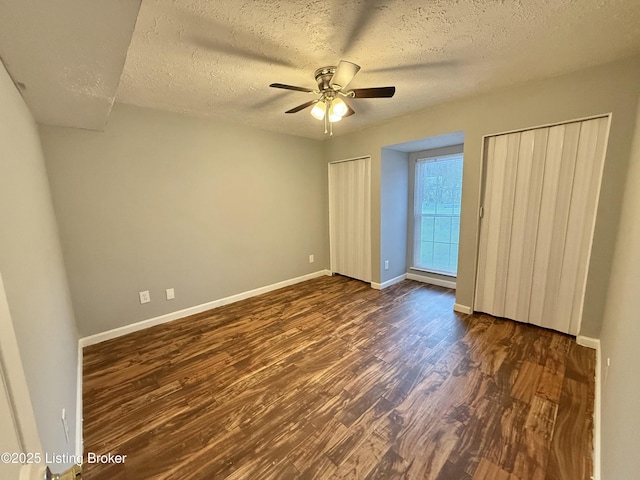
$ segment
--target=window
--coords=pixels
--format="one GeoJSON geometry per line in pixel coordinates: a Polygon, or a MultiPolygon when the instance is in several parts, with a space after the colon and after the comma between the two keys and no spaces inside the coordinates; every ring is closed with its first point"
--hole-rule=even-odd
{"type": "Polygon", "coordinates": [[[414,243],[413,268],[452,276],[456,276],[457,270],[461,199],[463,154],[462,153],[438,157],[418,159],[415,166],[414,243]]]}

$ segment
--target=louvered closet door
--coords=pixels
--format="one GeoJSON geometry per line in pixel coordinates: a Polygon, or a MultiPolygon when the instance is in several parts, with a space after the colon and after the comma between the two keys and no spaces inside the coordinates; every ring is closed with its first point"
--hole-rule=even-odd
{"type": "Polygon", "coordinates": [[[331,266],[333,272],[337,273],[367,282],[371,282],[371,245],[370,222],[370,158],[364,158],[329,164],[329,195],[331,266]]]}
{"type": "Polygon", "coordinates": [[[490,137],[485,141],[485,176],[482,201],[484,213],[481,223],[475,303],[475,310],[576,335],[580,326],[588,266],[608,130],[608,116],[585,121],[490,137]]]}

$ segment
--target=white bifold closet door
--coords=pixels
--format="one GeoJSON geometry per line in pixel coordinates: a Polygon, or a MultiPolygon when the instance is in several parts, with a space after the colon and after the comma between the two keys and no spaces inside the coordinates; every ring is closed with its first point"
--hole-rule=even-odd
{"type": "Polygon", "coordinates": [[[371,282],[371,274],[370,181],[370,158],[363,158],[333,163],[329,163],[329,198],[331,269],[333,273],[337,273],[367,282],[371,282]]]}
{"type": "Polygon", "coordinates": [[[580,325],[592,240],[609,124],[608,116],[589,120],[488,137],[485,143],[485,168],[475,301],[474,310],[577,335],[580,325]]]}

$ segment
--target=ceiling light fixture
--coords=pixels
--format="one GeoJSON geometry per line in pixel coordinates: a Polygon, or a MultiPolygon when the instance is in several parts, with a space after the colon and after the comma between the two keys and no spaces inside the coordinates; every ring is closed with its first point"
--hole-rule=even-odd
{"type": "Polygon", "coordinates": [[[341,120],[348,113],[349,109],[348,105],[340,98],[336,97],[336,92],[332,91],[329,91],[324,93],[319,101],[315,103],[315,104],[311,111],[311,115],[318,120],[324,120],[325,131],[324,133],[332,136],[333,133],[332,124],[341,120]]]}
{"type": "Polygon", "coordinates": [[[325,116],[326,105],[324,101],[320,99],[314,106],[311,111],[311,115],[315,118],[319,120],[323,120],[325,116]]]}
{"type": "Polygon", "coordinates": [[[324,122],[324,133],[333,136],[332,124],[339,121],[344,117],[352,115],[356,112],[342,98],[354,99],[361,98],[391,98],[395,93],[395,86],[382,87],[347,89],[348,85],[361,67],[351,62],[341,60],[337,67],[327,66],[316,70],[314,76],[318,86],[318,90],[279,83],[271,83],[270,87],[307,93],[320,96],[319,98],[304,103],[285,112],[289,114],[298,112],[312,106],[311,115],[315,118],[324,122]]]}
{"type": "Polygon", "coordinates": [[[336,98],[331,102],[330,109],[330,122],[336,122],[342,119],[343,116],[348,112],[348,108],[345,102],[340,98],[336,98]]]}

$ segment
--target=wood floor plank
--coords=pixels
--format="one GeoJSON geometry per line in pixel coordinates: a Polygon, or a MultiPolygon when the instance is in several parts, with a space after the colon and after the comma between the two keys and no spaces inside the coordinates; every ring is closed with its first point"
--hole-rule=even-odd
{"type": "Polygon", "coordinates": [[[592,352],[576,345],[572,337],[482,314],[464,315],[453,312],[454,291],[407,280],[378,292],[362,282],[336,276],[319,278],[85,348],[83,364],[84,452],[127,454],[125,465],[86,465],[85,477],[93,480],[234,479],[564,480],[585,480],[591,473],[592,428],[595,358],[592,352]]]}
{"type": "Polygon", "coordinates": [[[307,468],[303,470],[297,480],[328,480],[334,478],[334,474],[337,468],[327,457],[321,456],[307,467],[307,468]]]}
{"type": "Polygon", "coordinates": [[[374,432],[379,423],[389,414],[392,409],[392,404],[380,396],[377,402],[373,405],[358,418],[357,422],[350,424],[340,440],[326,452],[326,456],[335,464],[339,466],[357,450],[374,432]]]}
{"type": "MultiPolygon", "coordinates": [[[[323,458],[328,459],[326,452],[335,447],[346,435],[348,428],[334,418],[322,425],[317,429],[306,440],[291,451],[288,458],[300,472],[306,472],[308,476],[311,472],[309,469],[311,465],[319,466],[315,463],[323,458]]],[[[332,462],[333,466],[336,463],[332,462]]]]}
{"type": "Polygon", "coordinates": [[[553,432],[557,409],[556,404],[540,397],[535,396],[532,400],[527,418],[524,425],[524,431],[521,437],[521,445],[517,453],[512,473],[520,478],[535,480],[545,480],[549,455],[549,449],[553,432]]]}
{"type": "MultiPolygon", "coordinates": [[[[379,465],[389,448],[386,439],[376,434],[375,430],[369,430],[368,433],[349,454],[345,461],[341,462],[333,476],[334,479],[359,478],[367,478],[372,471],[379,465]]],[[[330,452],[327,457],[336,463],[330,452]]]]}
{"type": "Polygon", "coordinates": [[[543,367],[535,363],[524,360],[511,390],[511,396],[523,402],[530,403],[532,397],[535,393],[542,374],[543,367]]]}
{"type": "Polygon", "coordinates": [[[381,480],[386,479],[393,480],[397,479],[408,478],[408,471],[411,466],[411,462],[408,462],[395,452],[393,448],[389,448],[372,471],[371,470],[364,480],[381,480]]]}
{"type": "Polygon", "coordinates": [[[483,459],[480,463],[477,470],[471,480],[522,480],[506,471],[493,464],[485,459],[483,459]]]}
{"type": "Polygon", "coordinates": [[[569,378],[565,378],[562,389],[551,445],[547,477],[550,480],[589,479],[592,473],[592,463],[591,454],[593,447],[593,431],[591,406],[593,402],[588,385],[569,378]]]}

